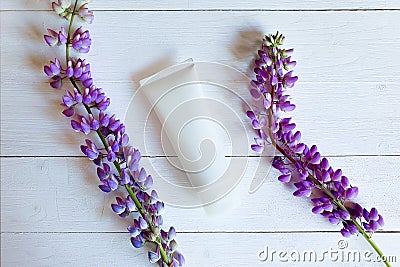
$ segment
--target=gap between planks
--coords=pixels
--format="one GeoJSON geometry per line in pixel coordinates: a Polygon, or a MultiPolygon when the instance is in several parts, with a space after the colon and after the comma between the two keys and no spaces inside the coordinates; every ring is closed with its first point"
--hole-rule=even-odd
{"type": "MultiPolygon", "coordinates": [[[[157,10],[151,9],[92,9],[92,11],[99,12],[247,12],[306,12],[376,12],[385,11],[383,12],[390,11],[400,11],[400,8],[380,8],[370,9],[366,8],[364,9],[161,9],[157,10]]],[[[47,11],[51,12],[51,9],[28,9],[24,10],[10,9],[3,9],[5,10],[0,10],[0,12],[26,12],[47,11]]]]}
{"type": "MultiPolygon", "coordinates": [[[[321,233],[339,233],[339,231],[331,230],[307,230],[303,231],[299,230],[288,230],[286,231],[177,231],[178,234],[298,234],[321,233]]],[[[102,232],[98,231],[68,231],[64,232],[58,231],[42,231],[44,232],[36,231],[5,231],[0,234],[124,234],[128,231],[106,231],[102,232]]],[[[375,233],[382,234],[400,234],[400,231],[387,231],[383,230],[375,233]]]]}
{"type": "MultiPolygon", "coordinates": [[[[12,158],[78,158],[76,159],[83,158],[87,158],[86,156],[82,155],[83,156],[65,155],[1,155],[0,158],[5,158],[3,159],[12,158]]],[[[384,155],[376,154],[344,154],[342,155],[323,155],[324,157],[329,158],[335,158],[358,157],[400,157],[400,154],[387,154],[389,155],[382,154],[384,155]]],[[[260,155],[262,156],[254,155],[225,155],[225,157],[232,158],[272,158],[275,156],[271,155],[260,155]]],[[[143,155],[140,157],[147,158],[175,158],[178,156],[174,155],[143,155]]]]}

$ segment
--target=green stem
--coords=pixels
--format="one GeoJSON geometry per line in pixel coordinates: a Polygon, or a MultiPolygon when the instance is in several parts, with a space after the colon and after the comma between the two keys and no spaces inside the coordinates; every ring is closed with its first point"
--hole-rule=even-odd
{"type": "Polygon", "coordinates": [[[67,34],[66,54],[66,61],[67,63],[70,57],[69,54],[69,48],[68,46],[71,41],[71,37],[72,27],[73,24],[78,2],[78,0],[76,0],[73,7],[73,10],[70,21],[67,34]]]}
{"type": "MultiPolygon", "coordinates": [[[[170,263],[169,259],[166,252],[163,247],[160,240],[160,235],[153,224],[152,224],[151,220],[140,202],[132,189],[129,185],[125,185],[124,187],[135,204],[136,207],[141,216],[145,219],[149,226],[151,232],[153,232],[157,237],[154,242],[159,248],[162,260],[169,265],[170,263]]],[[[66,62],[70,61],[70,51],[69,44],[71,40],[72,25],[73,25],[75,15],[78,2],[78,0],[76,0],[73,9],[68,29],[67,37],[66,52],[66,62]]],[[[109,146],[104,135],[103,135],[99,129],[96,132],[101,141],[107,151],[109,146]]],[[[113,164],[121,177],[122,169],[120,164],[116,159],[113,164]]],[[[74,88],[80,93],[81,91],[79,87],[72,77],[69,79],[74,88]]],[[[83,103],[87,113],[93,115],[93,112],[91,111],[91,107],[83,103]]]]}
{"type": "MultiPolygon", "coordinates": [[[[272,145],[284,156],[291,161],[294,165],[297,161],[290,155],[281,147],[277,143],[273,136],[272,130],[271,129],[273,117],[273,110],[272,108],[274,100],[274,91],[277,86],[272,86],[271,93],[271,106],[268,110],[268,133],[271,140],[272,145]]],[[[359,231],[362,235],[368,242],[380,257],[383,261],[387,267],[391,267],[391,265],[385,257],[383,253],[376,243],[372,239],[367,233],[363,227],[361,226],[359,222],[350,215],[350,219],[356,226],[359,231]]],[[[348,210],[341,202],[341,201],[334,196],[329,189],[328,189],[317,179],[310,173],[308,173],[308,177],[329,197],[336,206],[350,214],[348,210]]],[[[274,67],[276,70],[276,66],[275,64],[277,59],[275,55],[271,54],[274,67]]]]}

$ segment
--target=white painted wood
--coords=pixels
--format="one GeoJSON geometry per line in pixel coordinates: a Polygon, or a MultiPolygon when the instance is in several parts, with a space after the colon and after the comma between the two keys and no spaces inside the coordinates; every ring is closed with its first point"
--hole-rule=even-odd
{"type": "MultiPolygon", "coordinates": [[[[346,239],[349,248],[344,249],[338,249],[338,243],[342,239],[333,233],[291,233],[287,234],[275,233],[270,234],[220,233],[183,234],[178,233],[178,239],[179,247],[186,257],[187,266],[199,267],[204,266],[309,266],[355,266],[359,267],[374,266],[384,266],[377,262],[372,262],[376,260],[376,254],[370,255],[371,262],[366,262],[363,255],[360,261],[352,262],[354,253],[364,255],[365,251],[371,252],[369,245],[360,237],[346,239]],[[266,261],[259,261],[258,256],[259,252],[267,246],[271,254],[266,261]],[[312,250],[320,261],[325,251],[324,261],[310,262],[308,255],[312,250]],[[277,256],[280,250],[287,252],[286,258],[289,262],[281,262],[277,256]],[[290,261],[289,254],[295,259],[300,255],[302,262],[290,261]],[[272,259],[272,250],[276,251],[272,259]],[[346,261],[350,255],[350,262],[346,261]],[[304,263],[304,254],[307,259],[304,263]]],[[[131,246],[127,234],[107,233],[51,233],[45,234],[39,233],[2,234],[2,261],[2,266],[24,266],[28,261],[30,266],[152,266],[147,261],[146,248],[135,249],[131,246]]],[[[397,262],[392,265],[397,267],[399,263],[400,239],[400,234],[377,234],[373,236],[382,246],[383,251],[389,256],[396,256],[397,262]]]]}
{"type": "MultiPolygon", "coordinates": [[[[94,1],[92,5],[96,16],[95,23],[89,26],[93,39],[92,51],[87,57],[92,64],[93,74],[99,86],[103,87],[112,100],[111,110],[122,118],[130,99],[137,88],[139,80],[169,65],[192,57],[196,60],[225,63],[251,75],[249,64],[263,34],[280,30],[287,36],[288,45],[296,49],[297,73],[301,78],[292,96],[298,107],[294,115],[305,142],[317,143],[322,153],[328,155],[332,164],[342,170],[360,190],[358,201],[367,207],[376,206],[386,220],[385,231],[373,236],[387,255],[395,255],[400,263],[399,172],[400,142],[397,137],[400,126],[399,88],[400,76],[400,30],[398,26],[400,2],[396,0],[374,1],[317,1],[313,0],[253,1],[117,1],[94,1]]],[[[149,266],[145,249],[133,250],[125,230],[130,220],[117,217],[109,208],[115,194],[104,194],[98,189],[95,168],[88,160],[78,157],[83,135],[73,133],[66,119],[60,114],[59,101],[62,92],[53,92],[48,86],[42,71],[43,64],[55,56],[64,56],[62,51],[45,47],[41,36],[47,27],[58,27],[65,22],[49,11],[49,0],[3,0],[0,5],[1,70],[1,266],[141,266],[149,266]]],[[[293,189],[276,182],[277,172],[269,171],[270,157],[259,158],[247,157],[252,152],[242,151],[237,154],[248,160],[248,167],[238,187],[242,199],[240,204],[229,213],[211,218],[202,208],[184,209],[167,205],[165,217],[165,226],[174,225],[178,231],[178,241],[189,266],[289,266],[278,262],[259,262],[256,253],[266,245],[275,250],[317,250],[336,249],[341,236],[337,231],[340,227],[330,225],[326,220],[310,212],[311,202],[291,196],[293,189]],[[249,194],[248,189],[253,177],[266,177],[266,181],[256,193],[249,194]]],[[[142,150],[143,155],[162,155],[157,121],[150,121],[149,127],[143,130],[145,115],[140,109],[127,124],[133,144],[142,150]]],[[[152,170],[158,186],[161,178],[179,185],[187,184],[184,174],[170,166],[165,157],[143,158],[142,164],[152,170]]],[[[242,112],[238,121],[231,120],[223,112],[225,126],[233,127],[232,136],[243,135],[244,142],[253,135],[242,112]],[[238,125],[248,127],[242,132],[238,125]]],[[[372,250],[362,237],[348,239],[350,250],[372,250]]],[[[384,266],[377,263],[346,263],[325,261],[322,266],[384,266]]],[[[226,93],[223,100],[239,112],[240,100],[226,93]]],[[[183,196],[172,190],[167,195],[175,198],[173,203],[184,201],[183,196]]],[[[235,79],[234,88],[247,88],[247,83],[235,79]]],[[[311,263],[296,263],[288,265],[307,266],[311,263]]],[[[212,97],[218,92],[209,92],[212,97]]]]}
{"type": "MultiPolygon", "coordinates": [[[[117,194],[106,194],[97,189],[98,181],[95,172],[95,166],[86,159],[70,158],[3,158],[1,164],[6,167],[2,169],[1,194],[2,203],[1,216],[2,232],[45,232],[49,231],[74,232],[120,232],[125,230],[129,222],[114,215],[110,207],[117,194]]],[[[173,225],[180,231],[200,232],[205,231],[309,231],[313,230],[324,231],[337,231],[341,227],[333,226],[322,217],[311,213],[312,204],[309,200],[292,196],[293,188],[285,186],[277,181],[278,172],[274,170],[268,173],[270,159],[264,158],[259,166],[256,158],[248,158],[249,166],[238,187],[240,194],[240,205],[223,215],[215,217],[209,216],[203,208],[189,209],[167,206],[165,217],[165,225],[173,225]],[[260,189],[254,194],[248,194],[249,186],[254,176],[264,178],[267,174],[266,180],[260,189]],[[193,218],[187,220],[181,218],[193,218]]],[[[400,185],[399,157],[385,157],[336,157],[330,159],[332,166],[343,169],[343,171],[360,190],[358,201],[367,208],[377,207],[386,219],[385,231],[400,231],[400,209],[397,191],[400,185]]],[[[162,188],[156,186],[162,183],[161,179],[177,184],[184,185],[187,179],[184,174],[170,165],[165,158],[146,158],[141,162],[148,171],[152,168],[156,171],[151,173],[155,179],[155,187],[162,193],[162,188]]],[[[183,203],[183,195],[177,195],[175,189],[167,194],[174,196],[174,203],[183,203]]],[[[166,196],[160,194],[161,199],[167,200],[166,196]]],[[[231,179],[241,179],[239,175],[231,179]]]]}
{"type": "MultiPolygon", "coordinates": [[[[107,1],[94,1],[91,4],[94,10],[213,10],[217,9],[232,10],[246,10],[250,9],[277,10],[339,10],[343,9],[347,10],[392,9],[399,9],[400,5],[398,1],[394,0],[381,0],[377,1],[369,0],[358,0],[348,1],[344,0],[328,1],[304,0],[306,1],[286,0],[281,1],[275,0],[263,1],[259,0],[253,1],[246,1],[242,0],[236,1],[229,1],[225,0],[221,1],[182,0],[164,1],[131,1],[115,0],[111,2],[107,1]]],[[[1,10],[49,10],[51,0],[3,0],[1,4],[1,10]]]]}
{"type": "MultiPolygon", "coordinates": [[[[225,63],[247,73],[250,57],[258,47],[263,34],[272,33],[278,29],[287,36],[287,46],[296,48],[294,56],[298,63],[296,70],[303,82],[339,82],[343,83],[360,82],[386,83],[399,81],[398,73],[399,61],[395,52],[399,47],[400,30],[395,24],[400,18],[400,13],[391,11],[363,12],[252,12],[248,11],[216,12],[150,12],[96,12],[97,16],[96,22],[89,26],[93,39],[92,51],[86,57],[92,64],[94,77],[98,82],[107,81],[112,82],[131,81],[135,82],[171,62],[180,62],[192,56],[195,60],[225,63]]],[[[2,57],[3,68],[1,70],[3,82],[14,82],[17,76],[21,83],[46,82],[45,76],[40,76],[42,65],[48,62],[52,57],[63,55],[62,49],[56,49],[45,46],[42,37],[48,27],[59,27],[68,23],[51,12],[3,12],[1,17],[2,57]],[[25,72],[23,76],[16,74],[15,69],[25,72]],[[30,42],[15,43],[15,40],[25,40],[30,42]]]]}
{"type": "MultiPolygon", "coordinates": [[[[395,53],[400,47],[400,31],[395,22],[399,19],[399,12],[338,12],[320,13],[298,12],[294,13],[280,12],[219,12],[215,13],[201,12],[97,12],[97,21],[91,27],[94,39],[93,50],[88,57],[93,67],[93,75],[112,98],[112,109],[122,118],[129,99],[133,94],[139,80],[173,62],[178,62],[190,57],[229,64],[251,75],[247,66],[251,59],[251,51],[255,50],[255,32],[272,32],[277,27],[287,34],[289,45],[295,46],[297,52],[295,56],[299,65],[296,70],[301,79],[293,93],[297,106],[296,119],[306,141],[317,143],[326,155],[399,155],[400,145],[397,138],[399,106],[387,103],[399,101],[399,56],[395,53]],[[117,28],[122,24],[127,26],[119,31],[103,30],[117,28]],[[110,45],[110,40],[119,40],[115,47],[110,45]],[[193,14],[199,26],[193,28],[193,14]],[[213,46],[212,51],[201,43],[207,43],[213,46]],[[314,21],[321,21],[317,26],[314,21]]],[[[54,93],[45,83],[46,78],[42,74],[42,65],[55,55],[62,53],[56,49],[48,48],[41,44],[41,34],[45,29],[30,25],[57,25],[61,22],[50,12],[3,12],[1,19],[2,61],[1,65],[2,95],[1,103],[4,108],[2,114],[2,155],[80,155],[75,145],[80,143],[82,137],[69,131],[68,123],[59,113],[58,99],[61,94],[54,93]],[[31,42],[14,42],[24,38],[31,42]],[[14,142],[16,135],[19,142],[14,142]]],[[[153,155],[162,155],[158,141],[149,134],[148,148],[144,154],[153,155]]],[[[143,130],[139,128],[133,142],[138,148],[143,148],[143,130]]],[[[146,118],[138,116],[138,126],[146,118]]]]}
{"type": "MultiPolygon", "coordinates": [[[[298,87],[293,91],[293,98],[298,108],[293,114],[299,128],[302,132],[304,141],[310,144],[317,144],[325,155],[400,155],[400,145],[397,137],[399,126],[399,115],[400,107],[396,105],[388,105],[387,101],[400,102],[400,88],[398,84],[384,84],[385,88],[381,88],[379,84],[369,83],[350,84],[351,90],[342,84],[334,83],[327,83],[305,84],[299,83],[298,87]]],[[[78,147],[83,141],[85,136],[72,130],[68,119],[61,114],[62,109],[59,105],[61,97],[61,92],[55,92],[45,84],[37,84],[32,86],[3,83],[2,105],[4,109],[2,113],[2,155],[82,155],[78,147]],[[18,142],[14,142],[16,136],[18,136],[18,142]]],[[[132,133],[131,140],[133,145],[139,148],[144,155],[164,155],[160,139],[160,125],[156,117],[151,116],[147,127],[144,126],[147,118],[146,114],[138,112],[131,120],[126,122],[132,133]]],[[[112,99],[111,110],[123,119],[130,99],[135,91],[131,83],[102,83],[106,92],[112,99]]],[[[254,135],[249,126],[249,122],[246,116],[238,110],[241,120],[231,121],[221,121],[225,125],[233,128],[232,134],[241,134],[243,124],[250,139],[243,137],[243,141],[251,143],[254,135]],[[234,124],[239,125],[236,129],[234,124]]],[[[242,103],[240,99],[232,95],[227,95],[226,103],[233,103],[238,106],[242,103]]],[[[239,155],[256,154],[248,151],[239,155]]]]}

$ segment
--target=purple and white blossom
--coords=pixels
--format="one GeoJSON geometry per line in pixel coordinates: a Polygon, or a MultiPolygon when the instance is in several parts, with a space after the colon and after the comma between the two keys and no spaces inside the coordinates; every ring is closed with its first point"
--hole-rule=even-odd
{"type": "Polygon", "coordinates": [[[123,187],[127,193],[124,197],[116,197],[116,202],[111,205],[112,210],[121,217],[126,217],[133,213],[133,222],[128,228],[133,246],[140,249],[145,243],[154,244],[148,254],[149,261],[158,265],[170,267],[184,266],[185,261],[183,255],[176,250],[177,246],[175,229],[171,227],[168,232],[162,231],[164,204],[159,198],[155,190],[150,190],[154,182],[152,176],[146,173],[145,169],[140,167],[141,152],[129,145],[129,138],[125,130],[125,126],[115,115],[108,112],[110,100],[101,89],[95,86],[91,73],[90,66],[84,59],[69,57],[69,49],[72,48],[81,53],[89,52],[91,44],[90,32],[80,27],[73,32],[71,30],[74,16],[78,16],[90,23],[94,20],[93,13],[85,2],[78,8],[78,0],[73,4],[68,0],[60,0],[52,3],[53,10],[59,15],[70,21],[70,26],[68,32],[63,28],[59,31],[48,29],[49,34],[44,36],[45,42],[50,46],[66,45],[66,63],[62,64],[57,58],[44,67],[45,74],[51,79],[50,86],[57,89],[66,87],[65,93],[62,98],[63,114],[70,118],[71,127],[77,132],[81,132],[88,136],[97,135],[97,138],[85,139],[85,144],[81,146],[81,152],[96,164],[100,190],[109,193],[123,187]],[[68,86],[62,82],[69,82],[68,86]]]}

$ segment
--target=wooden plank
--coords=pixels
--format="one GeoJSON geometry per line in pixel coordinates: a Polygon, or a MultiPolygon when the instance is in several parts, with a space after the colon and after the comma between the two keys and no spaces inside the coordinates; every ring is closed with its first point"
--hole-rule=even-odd
{"type": "MultiPolygon", "coordinates": [[[[129,223],[129,219],[121,219],[112,213],[110,206],[116,196],[123,193],[104,194],[97,188],[98,182],[95,172],[95,166],[85,159],[79,158],[1,158],[1,185],[1,223],[3,232],[46,232],[50,231],[73,232],[124,232],[129,223]]],[[[226,204],[220,211],[226,210],[218,216],[211,215],[203,208],[188,209],[176,206],[187,199],[178,187],[165,192],[163,180],[176,185],[185,185],[186,177],[183,173],[171,166],[165,158],[145,158],[141,161],[155,180],[155,186],[163,200],[168,199],[174,206],[167,205],[164,222],[166,226],[173,225],[180,231],[190,232],[217,231],[237,231],[241,232],[268,231],[338,231],[340,227],[333,226],[322,217],[311,213],[312,204],[308,200],[292,196],[293,188],[285,186],[277,181],[278,173],[274,170],[269,171],[270,159],[264,157],[260,165],[257,158],[248,158],[248,166],[243,175],[231,176],[240,182],[236,189],[239,194],[238,202],[226,204]],[[253,177],[267,177],[259,190],[252,194],[248,192],[253,177]]],[[[385,218],[385,231],[400,231],[400,210],[397,191],[400,185],[399,157],[387,157],[339,157],[329,158],[332,166],[343,169],[344,174],[348,176],[354,185],[359,186],[360,192],[357,201],[367,208],[376,207],[385,218]]]]}
{"type": "MultiPolygon", "coordinates": [[[[217,9],[234,10],[262,9],[269,10],[358,10],[389,9],[399,9],[400,5],[397,1],[393,0],[380,1],[364,0],[347,1],[343,0],[331,1],[320,1],[310,0],[302,1],[288,0],[280,1],[276,0],[264,1],[259,0],[250,2],[242,0],[236,1],[229,1],[225,0],[216,2],[210,1],[191,0],[181,1],[176,0],[167,2],[161,1],[139,1],[129,2],[121,0],[116,0],[112,2],[97,1],[90,4],[94,10],[213,10],[217,9]]],[[[4,0],[1,5],[1,10],[49,10],[51,1],[39,0],[4,0]]]]}
{"type": "MultiPolygon", "coordinates": [[[[326,13],[298,12],[294,14],[287,12],[193,12],[98,12],[96,21],[90,28],[93,39],[92,51],[87,56],[88,61],[92,63],[93,75],[98,81],[134,81],[171,63],[185,60],[193,56],[195,60],[225,63],[248,74],[250,59],[259,46],[260,39],[264,33],[272,33],[278,29],[287,36],[287,47],[293,46],[296,50],[294,57],[298,63],[296,70],[302,82],[339,82],[343,83],[360,82],[386,83],[399,81],[398,73],[399,65],[398,55],[394,51],[399,48],[400,29],[395,26],[400,17],[400,12],[330,12],[326,13]],[[111,42],[118,39],[118,43],[111,42]]],[[[2,63],[2,82],[18,82],[28,84],[47,81],[41,72],[42,66],[55,56],[63,56],[62,50],[44,46],[42,36],[48,27],[66,26],[66,21],[61,20],[50,12],[4,12],[1,17],[2,63]],[[15,40],[30,40],[30,42],[15,43],[15,40]],[[18,70],[25,75],[19,75],[18,70]]]]}
{"type": "MultiPolygon", "coordinates": [[[[185,256],[187,266],[264,266],[269,264],[275,266],[286,266],[291,263],[300,266],[342,266],[383,266],[382,262],[378,264],[376,254],[372,254],[372,249],[362,237],[356,237],[344,240],[333,233],[279,233],[275,234],[211,233],[182,234],[178,233],[179,248],[185,256]],[[269,257],[264,261],[258,260],[258,254],[263,250],[268,251],[269,257]],[[278,257],[279,251],[287,252],[286,256],[278,257]],[[338,243],[347,245],[345,249],[340,249],[338,243]]],[[[19,234],[2,234],[1,239],[2,266],[24,266],[29,258],[29,266],[149,266],[153,266],[148,263],[146,248],[134,249],[130,244],[127,234],[107,233],[93,233],[89,234],[75,233],[54,233],[42,234],[23,233],[19,234]]],[[[387,256],[392,256],[393,266],[398,266],[400,259],[400,234],[377,234],[373,236],[387,256]]]]}
{"type": "MultiPolygon", "coordinates": [[[[325,155],[400,155],[400,141],[396,138],[399,127],[400,106],[396,105],[387,105],[388,98],[397,103],[400,99],[400,89],[398,84],[391,83],[382,88],[378,84],[370,83],[352,84],[351,90],[338,83],[327,83],[301,84],[293,92],[293,100],[298,107],[293,114],[299,128],[303,134],[303,140],[310,144],[317,144],[325,155]]],[[[39,83],[36,89],[32,88],[21,89],[21,85],[3,84],[1,132],[2,155],[81,155],[79,147],[86,136],[73,132],[68,119],[61,114],[60,100],[61,92],[54,92],[45,85],[39,83]],[[19,142],[14,142],[17,135],[19,142]]],[[[153,112],[148,119],[146,110],[149,111],[150,105],[144,100],[140,106],[133,106],[125,122],[131,137],[131,143],[140,149],[144,155],[165,155],[160,138],[161,126],[153,112]]],[[[226,93],[222,96],[217,96],[221,89],[217,88],[207,96],[230,104],[231,109],[217,116],[222,124],[229,129],[234,145],[238,139],[251,145],[254,134],[250,126],[249,121],[242,110],[242,100],[233,94],[226,93]],[[234,112],[239,116],[234,119],[221,119],[221,116],[232,116],[234,112]]],[[[106,92],[112,99],[111,110],[123,119],[135,90],[130,83],[103,83],[106,92]]],[[[241,93],[250,104],[251,100],[244,83],[241,93]]],[[[251,151],[242,149],[237,155],[257,155],[251,151]]],[[[232,143],[228,142],[220,145],[232,147],[232,143]]],[[[266,155],[272,155],[269,151],[266,155]]]]}
{"type": "MultiPolygon", "coordinates": [[[[122,117],[139,80],[174,62],[179,62],[196,54],[196,59],[226,63],[250,75],[248,68],[252,53],[256,48],[255,34],[264,31],[271,32],[278,28],[288,35],[289,44],[296,47],[299,66],[296,70],[300,78],[297,89],[293,91],[295,101],[299,108],[295,113],[296,119],[306,141],[318,143],[323,153],[330,155],[399,155],[400,147],[397,137],[399,126],[399,106],[387,104],[388,99],[397,103],[400,98],[398,86],[400,79],[399,56],[395,53],[400,47],[400,29],[396,25],[400,12],[337,12],[321,13],[299,12],[294,15],[284,12],[218,12],[214,13],[200,12],[181,13],[177,12],[98,12],[96,23],[92,25],[94,42],[93,51],[88,57],[93,67],[93,75],[112,98],[112,110],[122,117]],[[119,51],[110,45],[110,40],[118,40],[119,51]],[[198,27],[193,28],[191,21],[195,15],[198,27]],[[126,25],[119,31],[103,30],[118,28],[118,25],[126,25]],[[214,50],[210,49],[200,43],[213,44],[214,50]],[[129,33],[121,39],[121,31],[129,33]],[[230,32],[238,32],[231,37],[230,32]],[[314,21],[321,21],[317,26],[314,21]],[[198,32],[194,38],[193,31],[198,32]]],[[[1,65],[2,96],[1,133],[2,155],[80,155],[76,145],[80,143],[82,137],[69,131],[68,121],[62,118],[58,104],[60,93],[56,94],[45,84],[46,78],[41,73],[42,66],[55,51],[40,44],[44,27],[32,27],[32,25],[59,25],[61,21],[49,12],[3,12],[1,19],[2,60],[1,65]],[[30,42],[14,42],[22,39],[30,42]],[[17,135],[19,142],[14,142],[17,135]]],[[[150,127],[145,155],[162,155],[160,143],[150,127]]],[[[132,124],[133,144],[142,149],[143,143],[142,126],[146,118],[139,118],[132,124]]],[[[238,101],[231,96],[224,102],[238,101]]],[[[225,122],[235,128],[231,121],[225,122]]],[[[247,123],[243,115],[242,120],[247,123]]]]}

